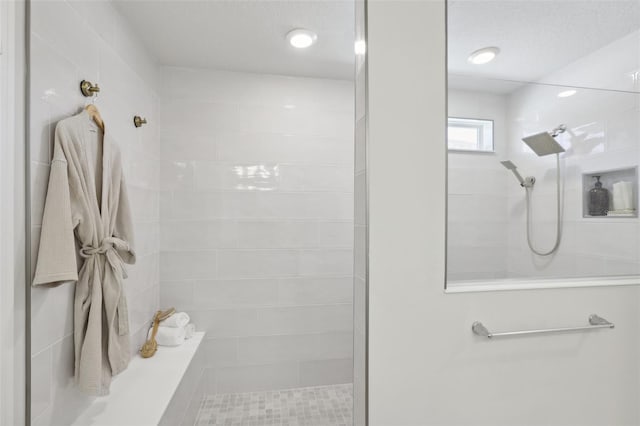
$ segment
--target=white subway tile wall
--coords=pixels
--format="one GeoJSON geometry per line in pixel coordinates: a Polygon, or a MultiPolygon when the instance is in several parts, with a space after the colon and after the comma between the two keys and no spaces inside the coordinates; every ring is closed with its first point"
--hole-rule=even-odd
{"type": "MultiPolygon", "coordinates": [[[[31,1],[31,77],[30,118],[32,267],[35,266],[41,220],[49,173],[49,166],[53,143],[53,131],[58,121],[79,112],[88,100],[79,93],[80,80],[86,79],[99,84],[102,90],[96,102],[110,132],[121,149],[133,212],[138,263],[128,268],[129,278],[124,282],[129,304],[132,335],[132,350],[139,348],[151,317],[157,308],[159,295],[160,207],[159,186],[160,144],[158,140],[157,88],[159,83],[159,68],[153,59],[145,54],[145,50],[124,20],[108,2],[60,1],[31,1]],[[146,117],[150,123],[138,130],[132,125],[132,118],[138,114],[146,117]]],[[[53,288],[33,288],[31,297],[32,329],[32,425],[70,424],[90,404],[90,399],[77,391],[73,384],[73,284],[66,284],[53,288]]]]}
{"type": "Polygon", "coordinates": [[[352,382],[353,365],[353,205],[354,201],[353,82],[163,67],[161,96],[161,220],[160,304],[188,311],[198,328],[207,332],[205,382],[209,393],[242,392],[352,382]]]}
{"type": "MultiPolygon", "coordinates": [[[[530,256],[526,241],[524,214],[522,203],[524,195],[517,185],[510,184],[508,205],[509,223],[509,242],[508,273],[510,277],[574,277],[640,275],[640,222],[638,218],[583,218],[583,196],[589,188],[583,188],[583,174],[596,174],[603,171],[639,166],[640,160],[640,84],[627,71],[640,67],[640,52],[638,46],[640,31],[635,32],[575,61],[546,77],[545,82],[585,87],[569,98],[560,98],[556,95],[570,87],[538,86],[523,87],[511,94],[508,100],[509,120],[509,152],[515,163],[529,174],[537,176],[536,191],[532,194],[533,241],[536,246],[543,249],[551,247],[555,239],[555,160],[553,156],[537,157],[519,140],[523,136],[552,129],[561,124],[567,124],[568,132],[556,138],[567,150],[562,156],[563,183],[565,188],[562,243],[556,255],[540,260],[530,256]]],[[[638,199],[638,187],[636,181],[634,199],[638,199]]]]}
{"type": "Polygon", "coordinates": [[[507,113],[505,96],[458,90],[449,90],[449,113],[451,117],[494,120],[494,153],[459,152],[451,151],[448,156],[448,249],[447,266],[448,280],[482,279],[503,278],[507,275],[508,218],[507,203],[508,197],[507,186],[510,182],[504,168],[499,161],[506,156],[507,113]]]}

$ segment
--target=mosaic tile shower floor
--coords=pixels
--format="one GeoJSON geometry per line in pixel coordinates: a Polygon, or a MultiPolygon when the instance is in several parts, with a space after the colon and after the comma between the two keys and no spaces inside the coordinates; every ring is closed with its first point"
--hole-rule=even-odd
{"type": "Polygon", "coordinates": [[[335,385],[288,389],[283,390],[228,394],[217,394],[205,396],[201,404],[197,419],[196,426],[212,425],[231,426],[352,426],[352,384],[335,385]]]}

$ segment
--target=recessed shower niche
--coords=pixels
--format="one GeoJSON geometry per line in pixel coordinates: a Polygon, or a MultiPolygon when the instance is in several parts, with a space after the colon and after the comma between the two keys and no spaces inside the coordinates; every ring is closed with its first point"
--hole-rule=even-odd
{"type": "Polygon", "coordinates": [[[638,178],[637,167],[627,168],[603,171],[596,171],[582,174],[583,218],[638,218],[637,196],[638,186],[638,178]]]}

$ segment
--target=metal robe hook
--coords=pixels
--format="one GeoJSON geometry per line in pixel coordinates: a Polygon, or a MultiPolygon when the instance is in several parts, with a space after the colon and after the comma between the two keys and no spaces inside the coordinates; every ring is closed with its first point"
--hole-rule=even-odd
{"type": "Polygon", "coordinates": [[[135,127],[138,128],[142,126],[143,124],[147,124],[147,119],[136,115],[133,120],[134,122],[135,127]]]}
{"type": "Polygon", "coordinates": [[[82,94],[86,97],[90,97],[97,96],[97,95],[100,91],[98,84],[94,84],[89,81],[85,80],[82,80],[80,84],[80,89],[82,94]]]}

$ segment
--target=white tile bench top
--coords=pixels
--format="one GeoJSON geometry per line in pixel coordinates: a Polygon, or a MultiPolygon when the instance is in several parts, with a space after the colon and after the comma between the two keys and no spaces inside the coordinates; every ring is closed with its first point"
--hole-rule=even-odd
{"type": "Polygon", "coordinates": [[[96,398],[91,405],[72,425],[81,426],[157,426],[160,421],[204,337],[205,332],[196,332],[193,337],[180,346],[176,347],[165,347],[159,346],[157,352],[153,357],[145,359],[137,355],[132,359],[128,368],[113,380],[109,396],[96,398]]]}

